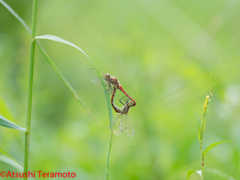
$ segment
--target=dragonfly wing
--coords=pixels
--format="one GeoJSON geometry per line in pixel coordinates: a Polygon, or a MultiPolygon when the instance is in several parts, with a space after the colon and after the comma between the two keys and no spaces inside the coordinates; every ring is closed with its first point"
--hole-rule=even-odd
{"type": "Polygon", "coordinates": [[[128,136],[133,137],[135,134],[135,132],[131,124],[130,119],[128,115],[129,114],[123,114],[122,117],[123,115],[122,120],[122,129],[128,136]]]}
{"type": "Polygon", "coordinates": [[[113,132],[117,135],[121,134],[122,130],[123,132],[122,125],[122,114],[118,114],[114,116],[115,121],[113,123],[113,132]]]}
{"type": "Polygon", "coordinates": [[[102,87],[100,80],[97,76],[96,78],[94,78],[91,80],[96,86],[101,87],[102,87]]]}
{"type": "MultiPolygon", "coordinates": [[[[88,69],[87,72],[88,76],[92,79],[91,80],[96,86],[101,87],[102,87],[100,80],[96,73],[96,71],[92,68],[88,69]]],[[[100,73],[101,74],[101,78],[104,80],[104,83],[108,81],[105,81],[105,79],[104,79],[102,74],[100,73]]]]}

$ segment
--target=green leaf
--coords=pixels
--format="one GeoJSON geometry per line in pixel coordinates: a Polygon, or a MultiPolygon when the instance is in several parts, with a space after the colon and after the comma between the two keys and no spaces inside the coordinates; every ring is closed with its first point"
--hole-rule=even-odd
{"type": "Polygon", "coordinates": [[[1,152],[9,158],[16,162],[17,164],[23,167],[23,164],[18,161],[15,159],[5,151],[1,148],[0,147],[0,152],[1,152]]]}
{"type": "Polygon", "coordinates": [[[2,0],[0,0],[0,3],[2,3],[2,5],[12,13],[20,22],[31,35],[31,30],[29,28],[22,18],[12,9],[9,5],[2,0]]]}
{"type": "Polygon", "coordinates": [[[39,41],[37,41],[37,44],[40,50],[48,62],[49,62],[53,69],[59,77],[66,87],[74,97],[85,109],[89,114],[96,122],[100,124],[95,118],[90,111],[84,102],[77,93],[67,80],[55,64],[50,58],[47,54],[46,52],[41,45],[39,41]]]}
{"type": "Polygon", "coordinates": [[[12,122],[0,115],[0,126],[4,126],[5,127],[14,129],[24,131],[26,131],[26,129],[21,127],[16,124],[12,122]]]}
{"type": "Polygon", "coordinates": [[[187,175],[187,179],[189,179],[189,178],[192,174],[193,173],[197,173],[201,178],[201,172],[203,171],[199,170],[198,171],[196,170],[190,169],[189,171],[188,169],[187,175]]]}
{"type": "Polygon", "coordinates": [[[23,167],[8,157],[4,156],[5,155],[0,155],[0,161],[4,162],[4,163],[8,164],[13,167],[17,169],[18,171],[22,172],[23,171],[23,167]]]}
{"type": "MultiPolygon", "coordinates": [[[[71,46],[77,49],[87,57],[87,58],[92,65],[96,72],[99,78],[101,83],[104,90],[105,91],[106,91],[106,87],[103,81],[99,72],[91,60],[83,50],[74,44],[64,39],[57,36],[51,35],[43,35],[35,37],[35,39],[41,39],[50,40],[66,44],[71,46]]],[[[107,93],[103,93],[105,94],[105,98],[107,105],[109,117],[109,120],[111,129],[112,131],[112,124],[113,120],[112,109],[110,101],[110,99],[107,93]]]]}
{"type": "MultiPolygon", "coordinates": [[[[43,35],[35,37],[35,39],[41,39],[50,40],[66,44],[71,46],[77,49],[83,53],[91,63],[93,65],[94,69],[95,67],[92,62],[91,60],[83,50],[74,44],[64,39],[57,36],[51,35],[43,35]]],[[[97,72],[98,74],[98,71],[97,72]]]]}
{"type": "Polygon", "coordinates": [[[223,141],[214,143],[208,146],[204,152],[203,153],[203,157],[205,158],[208,151],[214,147],[222,143],[229,142],[233,140],[229,140],[227,141],[223,141]]]}
{"type": "Polygon", "coordinates": [[[227,180],[236,180],[236,179],[229,175],[217,169],[211,168],[206,168],[206,172],[211,172],[209,173],[215,174],[227,180]]]}

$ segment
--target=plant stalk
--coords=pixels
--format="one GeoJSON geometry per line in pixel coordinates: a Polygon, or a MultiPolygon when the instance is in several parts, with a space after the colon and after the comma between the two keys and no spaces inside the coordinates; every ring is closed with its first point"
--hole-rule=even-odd
{"type": "Polygon", "coordinates": [[[32,20],[32,33],[31,40],[30,59],[29,78],[28,95],[27,114],[26,128],[25,137],[25,143],[24,162],[24,171],[25,175],[24,176],[24,180],[26,180],[28,179],[27,175],[28,171],[29,155],[30,136],[31,120],[32,101],[32,96],[33,82],[34,64],[35,45],[36,44],[35,37],[36,28],[37,12],[38,0],[33,0],[32,20]]]}
{"type": "Polygon", "coordinates": [[[203,139],[201,135],[200,140],[200,144],[201,158],[201,162],[202,170],[201,175],[202,173],[201,180],[204,180],[204,160],[203,149],[202,145],[203,139]]]}
{"type": "Polygon", "coordinates": [[[111,128],[111,134],[110,138],[109,147],[107,159],[106,172],[106,180],[109,180],[109,163],[110,155],[112,144],[113,135],[113,131],[111,128]]]}

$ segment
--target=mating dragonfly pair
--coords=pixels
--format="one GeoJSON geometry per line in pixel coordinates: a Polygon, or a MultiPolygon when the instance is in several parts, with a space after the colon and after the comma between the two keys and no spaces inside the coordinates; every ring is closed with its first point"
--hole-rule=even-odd
{"type": "MultiPolygon", "coordinates": [[[[118,114],[115,117],[114,115],[113,130],[116,135],[122,134],[120,133],[124,132],[129,136],[131,137],[135,135],[135,132],[131,124],[130,119],[128,115],[130,108],[136,105],[136,101],[132,98],[125,92],[117,78],[107,73],[107,74],[101,76],[101,77],[104,81],[107,88],[107,92],[104,93],[112,94],[111,100],[111,104],[113,108],[118,114]],[[121,108],[117,107],[114,103],[114,97],[117,89],[121,91],[125,94],[125,96],[119,100],[122,105],[123,103],[123,107],[121,108]],[[124,100],[124,97],[125,99],[127,95],[127,99],[124,100]],[[125,103],[122,102],[123,99],[125,103]]],[[[95,84],[100,81],[98,78],[95,78],[91,81],[95,84]]]]}

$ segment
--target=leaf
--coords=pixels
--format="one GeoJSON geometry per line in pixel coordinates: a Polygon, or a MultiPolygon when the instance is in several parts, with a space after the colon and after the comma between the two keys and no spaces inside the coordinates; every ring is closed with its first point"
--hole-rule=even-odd
{"type": "Polygon", "coordinates": [[[2,5],[12,13],[20,22],[31,35],[31,30],[29,28],[22,18],[12,9],[9,5],[2,0],[0,0],[0,3],[2,3],[2,5]]]}
{"type": "Polygon", "coordinates": [[[222,143],[229,142],[233,140],[229,140],[227,141],[223,141],[214,143],[208,146],[204,152],[203,153],[203,157],[205,158],[208,151],[214,147],[222,143]]]}
{"type": "Polygon", "coordinates": [[[0,115],[0,126],[4,126],[5,127],[14,129],[24,131],[26,131],[26,128],[23,128],[12,122],[0,115]]]}
{"type": "Polygon", "coordinates": [[[4,156],[5,155],[0,155],[0,161],[4,162],[10,165],[15,168],[19,171],[22,172],[23,171],[23,167],[17,163],[13,160],[8,157],[4,156]]]}
{"type": "Polygon", "coordinates": [[[231,176],[230,176],[227,174],[217,169],[211,168],[206,168],[206,171],[211,173],[214,174],[215,174],[227,180],[237,180],[231,176]]]}
{"type": "Polygon", "coordinates": [[[95,69],[95,67],[92,62],[91,60],[83,50],[74,44],[64,39],[57,36],[51,35],[43,35],[35,37],[35,39],[41,39],[50,40],[63,43],[71,46],[77,49],[83,53],[91,63],[94,67],[95,69]]]}
{"type": "Polygon", "coordinates": [[[16,162],[18,164],[23,167],[23,164],[18,161],[15,159],[5,151],[1,148],[0,147],[0,152],[1,152],[9,158],[16,162]]]}
{"type": "MultiPolygon", "coordinates": [[[[71,46],[77,49],[86,56],[89,61],[92,65],[96,72],[99,78],[101,83],[104,90],[105,91],[106,91],[106,87],[103,81],[99,72],[91,60],[83,50],[74,44],[64,39],[57,36],[51,35],[43,35],[35,37],[35,39],[41,39],[50,40],[66,44],[71,46]]],[[[105,94],[105,98],[107,105],[109,117],[109,119],[111,130],[112,130],[113,117],[112,108],[110,103],[110,99],[108,95],[109,94],[103,93],[105,94]]]]}
{"type": "Polygon", "coordinates": [[[70,92],[79,103],[80,101],[80,103],[86,110],[93,119],[99,124],[100,124],[94,117],[91,113],[90,111],[83,101],[79,96],[77,93],[67,80],[55,64],[50,58],[47,54],[46,52],[41,45],[40,42],[37,41],[37,45],[38,45],[40,50],[48,62],[49,62],[53,69],[59,77],[63,83],[70,92]]]}
{"type": "Polygon", "coordinates": [[[187,175],[187,179],[189,179],[189,178],[192,174],[193,173],[197,173],[201,178],[201,172],[203,171],[199,170],[198,171],[196,170],[190,169],[189,171],[188,169],[187,175]]]}

